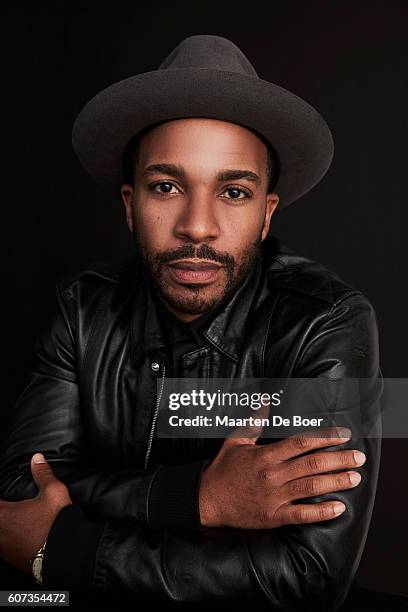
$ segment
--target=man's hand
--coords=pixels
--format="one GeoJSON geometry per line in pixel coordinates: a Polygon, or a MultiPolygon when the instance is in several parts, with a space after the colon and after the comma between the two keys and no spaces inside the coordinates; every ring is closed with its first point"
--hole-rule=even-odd
{"type": "Polygon", "coordinates": [[[359,484],[361,477],[359,473],[351,470],[331,474],[327,472],[360,466],[365,462],[365,454],[358,451],[347,450],[319,452],[299,456],[311,450],[343,443],[351,437],[340,438],[335,427],[319,431],[319,437],[299,434],[268,445],[256,445],[256,437],[228,437],[216,457],[203,473],[200,490],[200,517],[202,525],[209,527],[231,527],[249,529],[268,529],[294,523],[308,523],[332,519],[345,511],[345,505],[341,502],[333,500],[318,503],[292,504],[294,500],[351,488],[359,484]]]}
{"type": "Polygon", "coordinates": [[[17,502],[11,502],[0,500],[0,554],[7,562],[18,570],[28,575],[31,574],[30,559],[44,543],[55,519],[62,508],[72,503],[67,487],[55,477],[48,463],[41,453],[36,453],[31,460],[31,469],[34,480],[39,489],[37,497],[17,502]],[[37,458],[43,462],[40,463],[33,462],[37,458]]]}

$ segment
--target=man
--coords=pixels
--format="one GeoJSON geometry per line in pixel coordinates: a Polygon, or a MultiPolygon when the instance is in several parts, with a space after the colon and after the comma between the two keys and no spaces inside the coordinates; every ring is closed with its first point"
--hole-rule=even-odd
{"type": "Polygon", "coordinates": [[[369,381],[370,402],[365,409],[374,413],[380,376],[376,316],[367,298],[321,265],[293,253],[270,234],[272,215],[313,187],[327,170],[333,154],[330,130],[317,112],[293,94],[258,78],[249,61],[233,43],[219,36],[187,37],[156,70],[121,82],[100,93],[82,110],[74,126],[74,148],[93,177],[120,191],[137,252],[117,271],[98,265],[58,284],[55,316],[38,341],[30,380],[17,402],[3,451],[0,468],[0,553],[9,564],[51,589],[62,588],[101,600],[126,596],[133,604],[156,600],[166,605],[243,603],[276,610],[337,610],[344,600],[363,552],[374,501],[380,458],[380,436],[350,439],[353,432],[332,428],[313,438],[303,433],[267,443],[243,431],[241,437],[164,439],[157,437],[157,417],[165,377],[218,378],[363,378],[369,381]]]}

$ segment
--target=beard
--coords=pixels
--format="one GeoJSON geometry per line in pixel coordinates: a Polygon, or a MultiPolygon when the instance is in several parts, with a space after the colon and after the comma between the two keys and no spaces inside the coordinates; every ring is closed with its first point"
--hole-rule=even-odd
{"type": "Polygon", "coordinates": [[[246,246],[238,262],[233,256],[225,252],[216,251],[205,243],[197,247],[191,244],[183,245],[179,248],[154,254],[150,253],[141,242],[136,231],[134,237],[136,249],[142,262],[152,287],[162,300],[173,308],[185,314],[200,315],[208,312],[223,301],[227,301],[239,288],[251,270],[260,251],[262,242],[260,233],[255,241],[246,246]],[[223,270],[227,276],[223,287],[217,289],[215,293],[211,294],[212,286],[190,283],[181,285],[179,293],[167,282],[163,273],[166,264],[174,260],[179,260],[193,258],[218,262],[224,266],[223,270]]]}

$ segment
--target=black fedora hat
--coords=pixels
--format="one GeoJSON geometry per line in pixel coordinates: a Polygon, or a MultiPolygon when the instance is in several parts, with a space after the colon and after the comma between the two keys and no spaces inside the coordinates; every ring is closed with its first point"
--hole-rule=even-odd
{"type": "Polygon", "coordinates": [[[73,147],[82,164],[92,177],[117,194],[123,181],[123,154],[130,139],[142,129],[167,120],[196,117],[212,118],[239,124],[262,136],[273,148],[278,158],[279,174],[274,189],[280,198],[278,209],[284,208],[302,196],[321,180],[331,164],[334,149],[332,136],[328,125],[315,108],[293,93],[271,82],[259,78],[250,61],[232,41],[218,35],[193,35],[181,41],[156,70],[138,74],[115,83],[101,91],[84,106],[74,122],[72,136],[73,147]]]}

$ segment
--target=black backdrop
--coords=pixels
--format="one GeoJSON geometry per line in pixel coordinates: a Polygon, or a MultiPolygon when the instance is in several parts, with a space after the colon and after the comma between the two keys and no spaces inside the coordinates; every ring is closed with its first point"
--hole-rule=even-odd
{"type": "MultiPolygon", "coordinates": [[[[306,196],[273,218],[274,233],[293,249],[323,263],[366,294],[375,306],[379,322],[382,372],[387,377],[407,377],[408,299],[406,264],[407,206],[404,185],[407,174],[407,100],[408,2],[400,1],[270,1],[262,5],[252,2],[179,4],[166,2],[91,2],[17,3],[2,10],[2,101],[7,103],[2,115],[2,219],[4,255],[2,303],[5,309],[2,334],[4,373],[1,425],[5,424],[25,378],[33,341],[39,327],[47,322],[53,302],[54,282],[63,274],[79,269],[92,259],[119,260],[133,249],[120,202],[111,204],[98,193],[71,151],[71,127],[78,111],[93,95],[116,80],[155,68],[179,41],[191,34],[216,34],[230,38],[247,54],[262,78],[273,81],[305,98],[321,112],[333,131],[336,149],[333,165],[324,180],[306,196]]],[[[408,542],[406,519],[408,499],[408,441],[402,439],[384,440],[381,475],[372,525],[358,575],[359,583],[370,588],[408,594],[406,578],[408,542]]]]}

